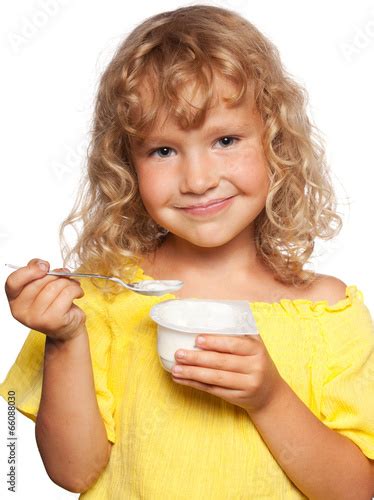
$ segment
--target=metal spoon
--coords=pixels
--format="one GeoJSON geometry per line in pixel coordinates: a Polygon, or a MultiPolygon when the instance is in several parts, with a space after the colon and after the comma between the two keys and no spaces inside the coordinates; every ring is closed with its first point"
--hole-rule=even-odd
{"type": "MultiPolygon", "coordinates": [[[[160,296],[180,289],[183,285],[183,281],[177,280],[143,280],[131,283],[126,283],[117,277],[107,276],[96,274],[89,274],[59,271],[50,271],[45,274],[56,276],[91,278],[99,278],[111,280],[117,282],[122,286],[134,292],[149,296],[160,296]]],[[[18,266],[10,264],[4,264],[7,266],[14,269],[19,269],[23,266],[18,266]]]]}

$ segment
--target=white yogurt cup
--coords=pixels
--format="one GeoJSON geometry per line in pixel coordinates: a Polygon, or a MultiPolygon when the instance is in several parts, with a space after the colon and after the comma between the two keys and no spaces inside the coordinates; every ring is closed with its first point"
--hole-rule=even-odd
{"type": "Polygon", "coordinates": [[[184,348],[190,350],[202,350],[195,346],[195,340],[198,334],[203,333],[230,335],[243,335],[258,334],[256,324],[248,302],[239,300],[184,299],[171,299],[159,303],[153,306],[150,311],[151,318],[157,323],[158,345],[158,352],[161,363],[164,369],[170,372],[175,363],[175,352],[179,349],[184,348]]]}

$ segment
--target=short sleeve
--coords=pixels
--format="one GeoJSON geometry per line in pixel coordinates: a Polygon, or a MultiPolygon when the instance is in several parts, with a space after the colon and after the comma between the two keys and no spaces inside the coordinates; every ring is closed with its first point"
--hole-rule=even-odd
{"type": "Polygon", "coordinates": [[[321,414],[323,423],[332,429],[342,434],[355,443],[368,458],[374,459],[374,331],[373,320],[369,311],[365,304],[362,292],[358,291],[351,298],[351,302],[346,304],[341,310],[331,310],[326,312],[323,318],[323,325],[329,360],[322,389],[321,414]]]}
{"type": "MultiPolygon", "coordinates": [[[[81,283],[86,295],[73,301],[86,313],[86,326],[89,338],[90,351],[93,370],[97,402],[106,429],[108,441],[115,443],[115,423],[114,418],[115,406],[114,397],[109,385],[110,360],[112,340],[110,325],[106,317],[105,308],[92,302],[93,297],[81,283]]],[[[42,387],[45,345],[46,335],[35,330],[30,330],[22,347],[17,357],[0,386],[0,395],[8,402],[8,391],[15,391],[15,406],[23,414],[35,422],[40,403],[42,387]]]]}

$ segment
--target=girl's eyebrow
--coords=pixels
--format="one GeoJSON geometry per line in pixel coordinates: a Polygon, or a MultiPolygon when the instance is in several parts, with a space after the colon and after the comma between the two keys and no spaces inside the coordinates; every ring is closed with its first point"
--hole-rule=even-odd
{"type": "MultiPolygon", "coordinates": [[[[216,135],[231,135],[249,133],[251,125],[247,123],[241,123],[239,124],[229,124],[221,125],[223,124],[212,125],[206,128],[204,132],[205,136],[216,135]]],[[[167,135],[161,136],[151,136],[146,138],[138,143],[140,147],[148,147],[162,143],[166,143],[171,140],[167,135]]]]}

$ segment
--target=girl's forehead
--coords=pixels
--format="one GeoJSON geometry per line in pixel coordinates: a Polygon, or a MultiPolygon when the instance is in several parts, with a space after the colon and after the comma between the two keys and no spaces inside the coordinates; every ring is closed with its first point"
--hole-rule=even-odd
{"type": "Polygon", "coordinates": [[[195,81],[191,81],[181,86],[171,99],[165,98],[164,93],[160,99],[160,82],[150,78],[144,78],[142,87],[138,91],[140,108],[135,112],[139,119],[138,123],[144,123],[135,136],[133,143],[135,147],[144,145],[150,135],[157,135],[164,130],[170,131],[183,130],[196,127],[204,126],[207,120],[218,121],[229,117],[235,120],[239,114],[253,115],[255,111],[254,100],[254,89],[250,82],[247,82],[247,86],[239,101],[235,98],[240,93],[241,87],[235,84],[225,77],[215,74],[212,82],[212,86],[207,90],[205,85],[198,85],[195,81]],[[140,118],[152,114],[154,119],[148,121],[140,118]],[[197,121],[194,120],[197,114],[197,121]]]}
{"type": "MultiPolygon", "coordinates": [[[[224,134],[229,132],[244,133],[249,130],[262,130],[263,126],[261,118],[248,95],[243,102],[232,107],[221,100],[207,112],[204,121],[197,126],[201,133],[207,136],[224,134]]],[[[146,133],[141,137],[134,141],[135,150],[141,150],[146,147],[156,147],[158,144],[171,137],[177,137],[187,129],[182,128],[178,121],[170,112],[170,110],[163,109],[155,123],[147,129],[146,133]]]]}
{"type": "MultiPolygon", "coordinates": [[[[230,123],[230,120],[238,120],[253,116],[256,111],[251,99],[248,96],[239,103],[232,105],[227,104],[221,96],[214,105],[207,110],[204,121],[198,124],[203,127],[208,124],[215,124],[219,129],[219,125],[230,123]]],[[[159,109],[159,115],[157,120],[153,126],[150,132],[157,131],[161,131],[164,129],[171,129],[182,128],[170,109],[164,109],[159,109]]]]}
{"type": "MultiPolygon", "coordinates": [[[[201,84],[201,80],[192,77],[187,81],[177,84],[170,81],[165,85],[169,91],[171,89],[177,94],[179,103],[184,103],[197,109],[203,108],[209,93],[210,97],[209,102],[209,107],[214,107],[226,102],[238,93],[240,89],[240,84],[235,83],[226,77],[216,72],[208,80],[209,86],[201,84]]],[[[144,75],[142,87],[138,89],[139,99],[143,108],[149,108],[154,107],[159,100],[159,96],[163,87],[160,81],[156,78],[149,75],[144,75]]],[[[246,81],[247,87],[244,97],[254,98],[254,89],[251,81],[246,81]]],[[[168,114],[172,111],[168,99],[164,96],[164,112],[168,114]]]]}

